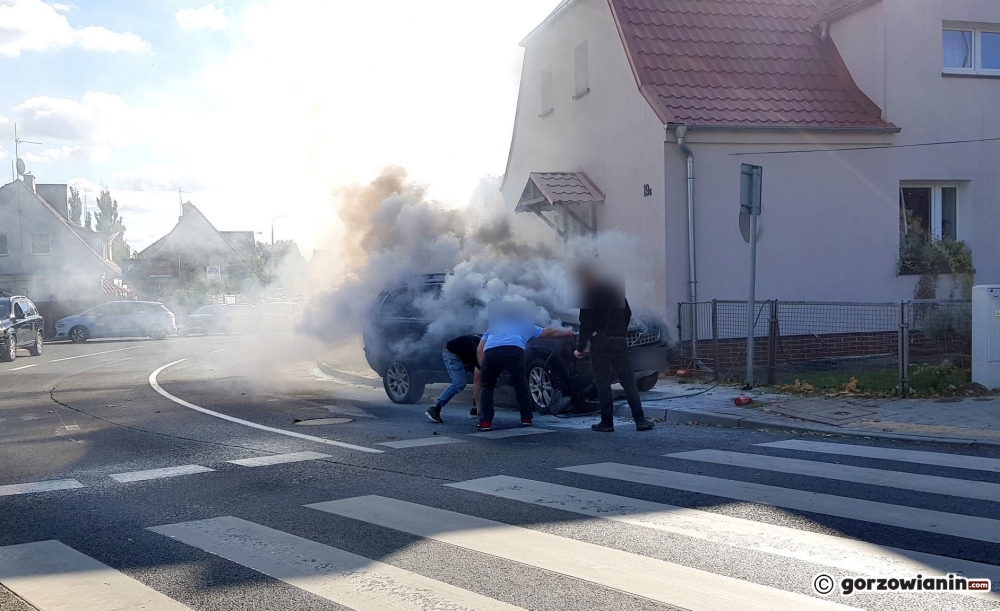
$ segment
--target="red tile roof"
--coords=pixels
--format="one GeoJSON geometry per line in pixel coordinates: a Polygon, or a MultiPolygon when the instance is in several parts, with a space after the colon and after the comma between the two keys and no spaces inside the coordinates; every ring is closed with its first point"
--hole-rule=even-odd
{"type": "Polygon", "coordinates": [[[537,172],[529,174],[529,179],[515,212],[550,210],[562,205],[600,203],[605,202],[605,195],[593,182],[585,172],[537,172]]]}
{"type": "Polygon", "coordinates": [[[881,119],[881,110],[857,88],[832,40],[822,40],[809,23],[822,0],[608,0],[640,89],[664,124],[734,126],[828,128],[893,128],[881,119]]]}

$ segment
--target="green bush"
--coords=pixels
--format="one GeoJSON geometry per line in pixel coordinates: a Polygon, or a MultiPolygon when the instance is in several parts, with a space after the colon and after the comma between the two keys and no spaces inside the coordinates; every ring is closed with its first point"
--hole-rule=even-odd
{"type": "Polygon", "coordinates": [[[949,393],[957,389],[968,385],[971,381],[971,371],[957,367],[952,361],[946,360],[939,365],[925,364],[910,365],[910,385],[912,389],[920,393],[933,394],[949,393]]]}

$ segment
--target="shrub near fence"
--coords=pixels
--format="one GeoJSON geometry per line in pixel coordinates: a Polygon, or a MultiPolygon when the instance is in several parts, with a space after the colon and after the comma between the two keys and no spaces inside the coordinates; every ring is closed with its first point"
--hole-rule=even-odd
{"type": "MultiPolygon", "coordinates": [[[[796,302],[772,300],[756,303],[754,369],[768,384],[789,383],[797,376],[829,374],[830,379],[868,376],[881,384],[907,393],[911,362],[936,364],[948,360],[960,368],[968,368],[971,361],[971,300],[943,300],[890,303],[796,302]]],[[[695,304],[679,304],[679,322],[680,353],[685,361],[697,361],[699,367],[713,371],[717,377],[741,377],[746,367],[747,301],[715,301],[695,304]]]]}

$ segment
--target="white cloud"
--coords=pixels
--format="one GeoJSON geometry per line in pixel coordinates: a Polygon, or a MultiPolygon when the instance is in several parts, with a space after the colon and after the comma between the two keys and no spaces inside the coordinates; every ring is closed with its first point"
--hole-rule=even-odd
{"type": "Polygon", "coordinates": [[[187,9],[179,10],[175,15],[177,23],[184,30],[194,30],[207,29],[219,31],[225,28],[228,22],[227,16],[220,6],[215,2],[211,2],[210,4],[196,9],[187,9]]]}
{"type": "Polygon", "coordinates": [[[61,3],[51,3],[52,8],[59,12],[64,13],[68,12],[77,7],[73,5],[61,3]]]}
{"type": "Polygon", "coordinates": [[[0,0],[0,56],[19,57],[23,51],[51,51],[75,46],[90,51],[104,51],[113,52],[130,51],[134,52],[147,50],[150,46],[136,34],[114,32],[99,26],[74,28],[62,12],[70,8],[66,5],[51,5],[39,0],[0,0]]]}
{"type": "MultiPolygon", "coordinates": [[[[132,245],[143,247],[169,230],[177,220],[178,186],[222,230],[269,230],[272,216],[284,214],[278,233],[297,239],[308,252],[336,221],[336,190],[348,184],[370,181],[381,168],[394,163],[408,168],[415,179],[427,183],[434,198],[465,204],[482,176],[503,173],[511,137],[521,54],[517,42],[548,13],[558,0],[506,0],[498,2],[384,0],[380,3],[330,2],[326,0],[264,0],[239,14],[240,42],[223,60],[185,82],[172,82],[160,97],[155,89],[144,91],[144,99],[162,99],[161,106],[140,106],[130,97],[92,91],[79,98],[34,97],[6,114],[29,136],[48,148],[111,163],[93,166],[91,179],[107,181],[124,210],[132,245]],[[379,23],[378,44],[372,44],[367,23],[379,23]]],[[[58,162],[47,166],[50,175],[59,171],[58,162]]],[[[52,175],[53,183],[66,178],[52,175]]]]}

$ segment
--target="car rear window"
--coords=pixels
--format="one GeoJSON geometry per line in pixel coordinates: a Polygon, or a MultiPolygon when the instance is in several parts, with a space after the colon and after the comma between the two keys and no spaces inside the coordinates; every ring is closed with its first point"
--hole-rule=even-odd
{"type": "Polygon", "coordinates": [[[227,306],[218,304],[216,305],[207,305],[200,308],[195,312],[198,314],[215,314],[220,312],[227,306]]]}

